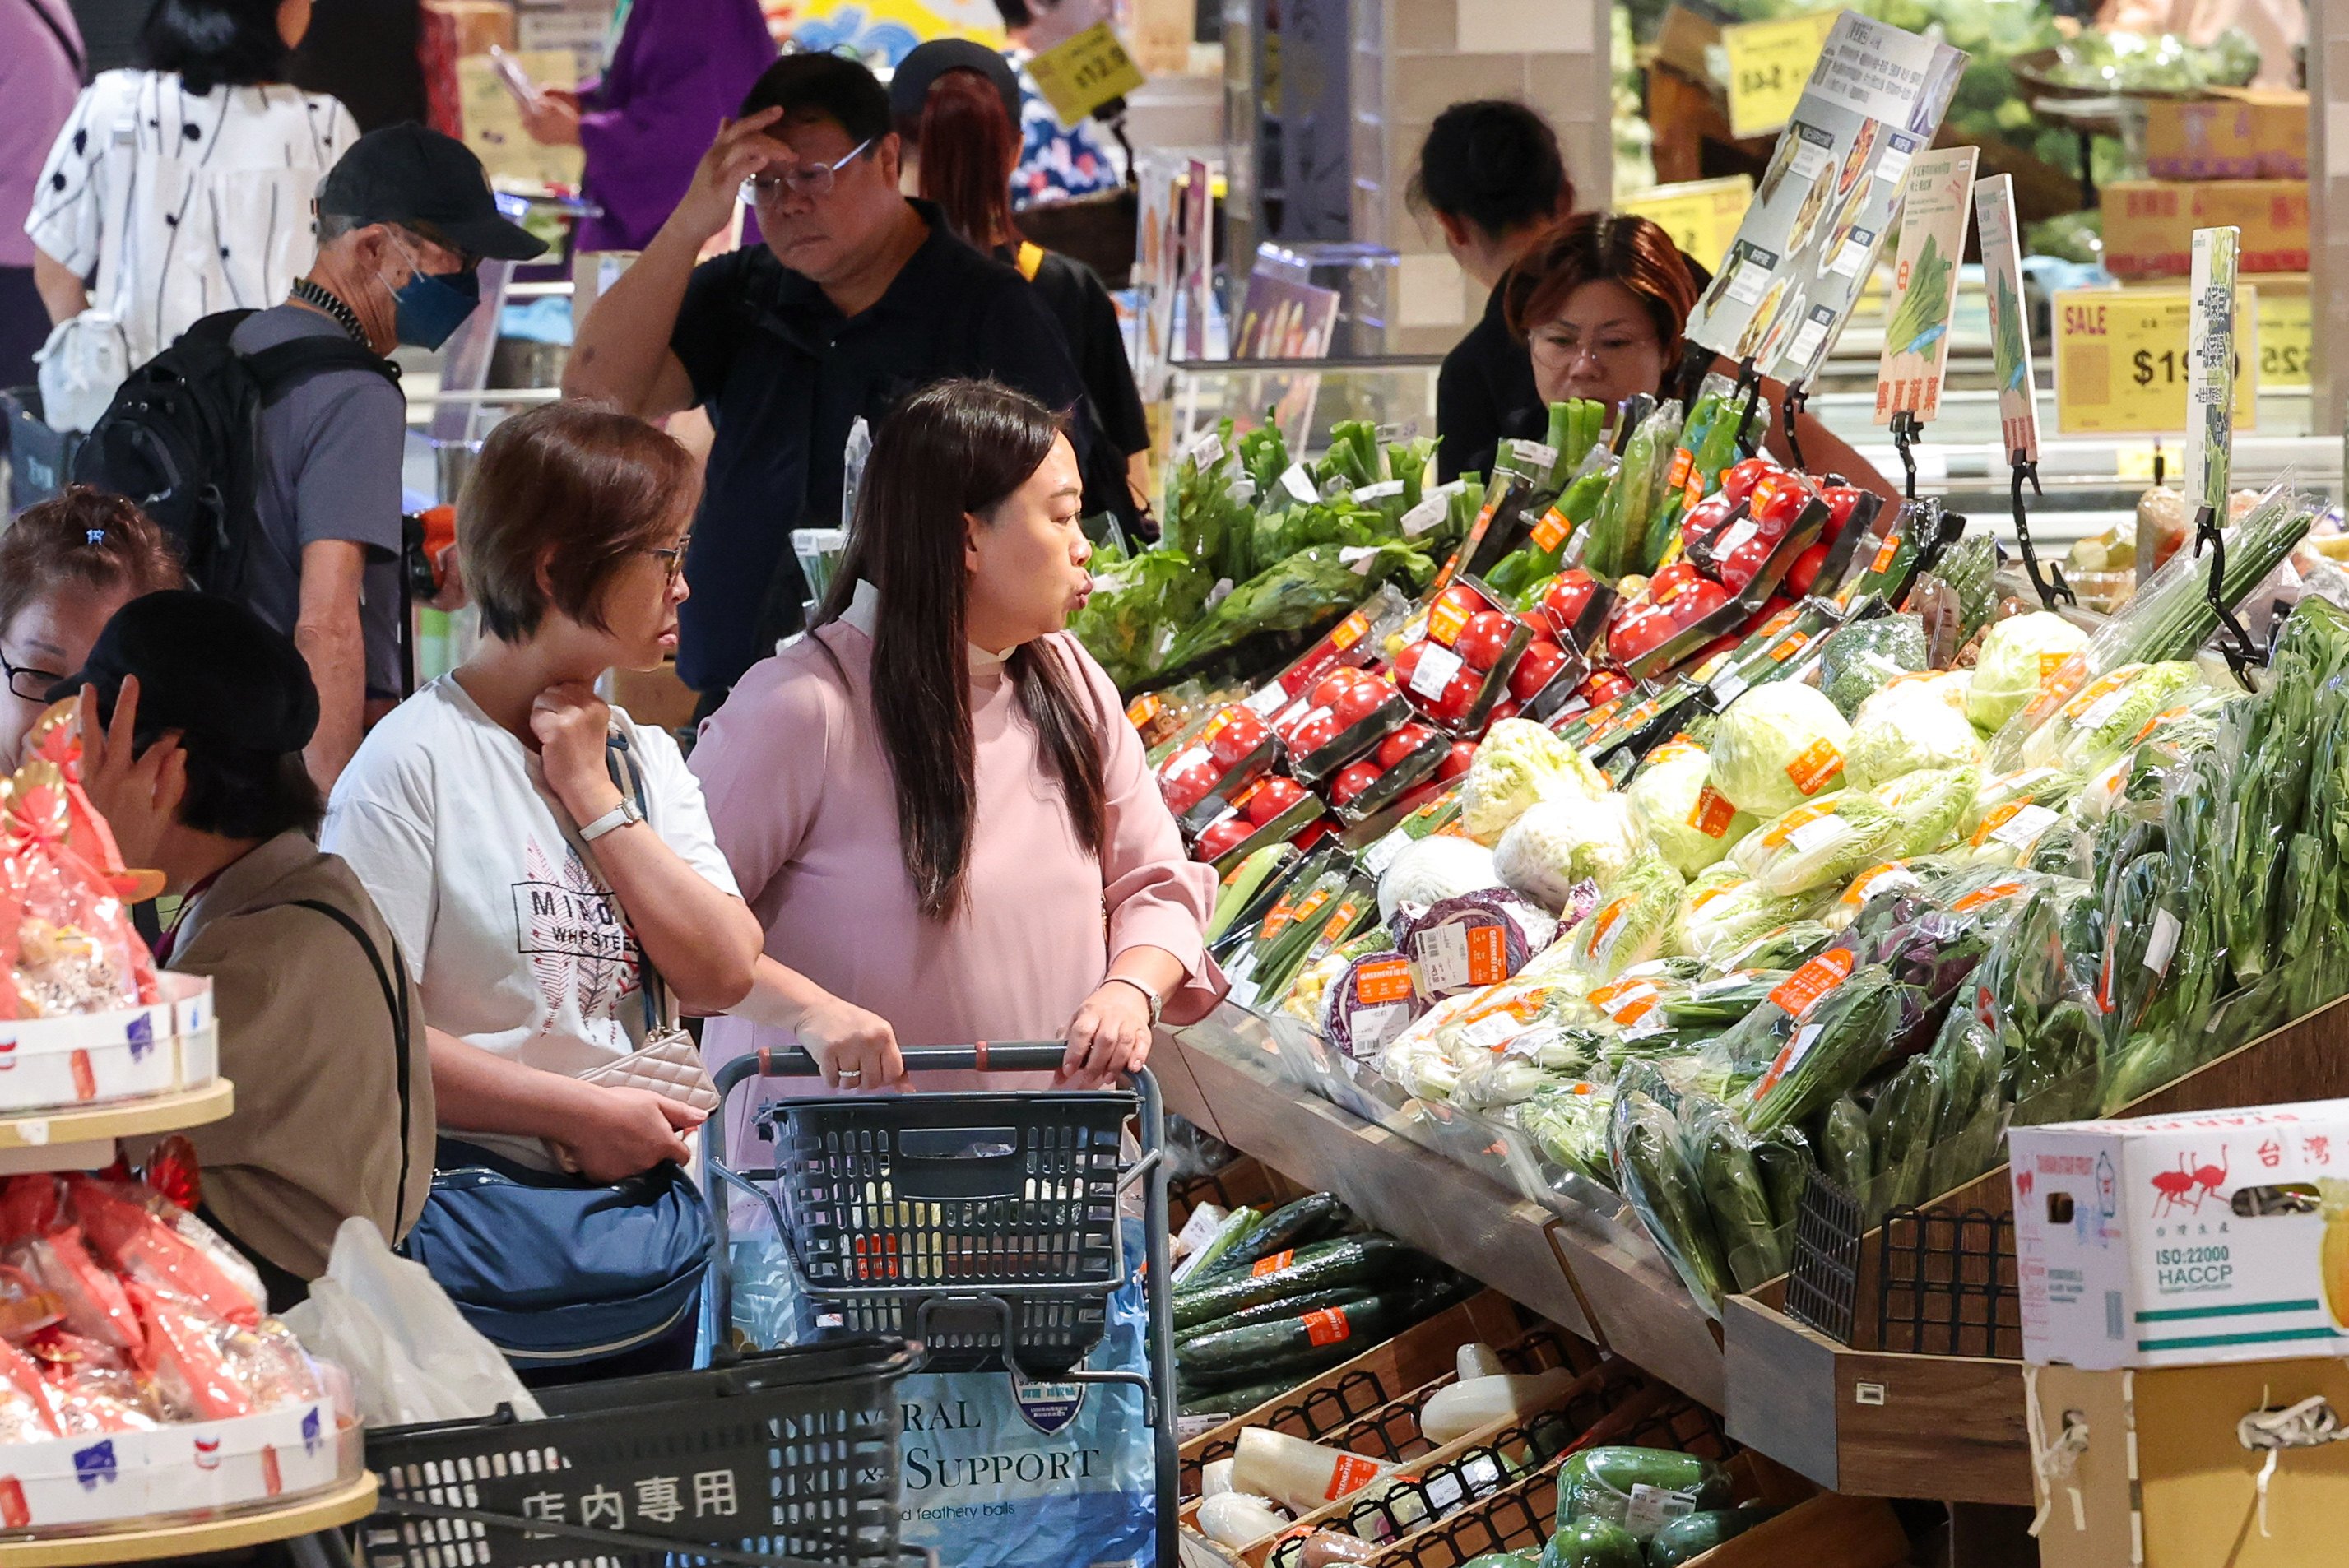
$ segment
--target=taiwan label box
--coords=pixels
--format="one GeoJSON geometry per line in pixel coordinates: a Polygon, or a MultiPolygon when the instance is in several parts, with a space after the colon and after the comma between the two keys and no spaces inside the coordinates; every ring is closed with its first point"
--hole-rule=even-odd
{"type": "Polygon", "coordinates": [[[2158,1118],[2016,1128],[2010,1132],[2024,1357],[2095,1370],[2349,1354],[2349,1100],[2328,1100],[2158,1118]]]}

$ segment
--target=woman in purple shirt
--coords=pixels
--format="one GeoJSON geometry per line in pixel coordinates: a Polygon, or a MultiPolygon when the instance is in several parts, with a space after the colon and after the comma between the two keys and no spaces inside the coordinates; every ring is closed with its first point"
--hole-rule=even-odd
{"type": "Polygon", "coordinates": [[[544,145],[580,145],[585,152],[584,197],[602,212],[580,221],[575,250],[641,250],[683,197],[716,126],[737,112],[744,96],[778,53],[756,0],[621,0],[604,75],[575,92],[545,88],[523,113],[530,134],[544,145]]]}

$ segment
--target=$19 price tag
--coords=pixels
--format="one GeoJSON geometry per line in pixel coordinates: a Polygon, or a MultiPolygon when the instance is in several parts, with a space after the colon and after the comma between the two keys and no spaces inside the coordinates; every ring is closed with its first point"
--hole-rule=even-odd
{"type": "MultiPolygon", "coordinates": [[[[2187,428],[2189,300],[2185,288],[2066,291],[2053,300],[2057,428],[2066,435],[2096,434],[2183,435],[2187,428]]],[[[2261,364],[2258,303],[2254,288],[2238,289],[2237,345],[2240,365],[2245,369],[2261,364]]],[[[2252,428],[2258,383],[2267,377],[2240,373],[2234,385],[2236,428],[2252,428]]],[[[2304,379],[2305,347],[2298,352],[2304,379]]]]}

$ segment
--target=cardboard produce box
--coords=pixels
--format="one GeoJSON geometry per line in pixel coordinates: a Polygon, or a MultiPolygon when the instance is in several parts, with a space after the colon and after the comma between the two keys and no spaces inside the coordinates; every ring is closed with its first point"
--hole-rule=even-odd
{"type": "Polygon", "coordinates": [[[2244,274],[2306,271],[2310,251],[2308,189],[2302,181],[2260,179],[2187,182],[2143,181],[2114,182],[2102,190],[2102,211],[2106,268],[2118,279],[2187,276],[2190,271],[2192,232],[2200,227],[2236,226],[2241,231],[2240,269],[2244,274]]]}
{"type": "Polygon", "coordinates": [[[2045,1516],[2037,1532],[2042,1568],[2301,1568],[2342,1561],[2344,1532],[2349,1530],[2349,1444],[2277,1449],[2261,1510],[2260,1478],[2270,1451],[2244,1447],[2237,1425],[2245,1416],[2285,1410],[2311,1398],[2323,1398],[2335,1413],[2349,1411],[2349,1364],[2327,1357],[2149,1370],[2090,1372],[2050,1366],[2028,1374],[2034,1454],[2048,1460],[2035,1483],[2045,1516]]]}
{"type": "Polygon", "coordinates": [[[2205,1364],[2349,1352],[2349,1100],[2328,1100],[2167,1117],[2015,1128],[2010,1133],[2024,1359],[2094,1369],[2205,1364]]]}

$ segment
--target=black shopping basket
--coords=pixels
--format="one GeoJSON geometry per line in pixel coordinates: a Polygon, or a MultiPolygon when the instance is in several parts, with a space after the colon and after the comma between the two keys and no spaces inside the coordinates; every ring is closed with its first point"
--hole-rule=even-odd
{"type": "Polygon", "coordinates": [[[519,1421],[505,1406],[492,1418],[378,1429],[367,1433],[367,1460],[381,1481],[378,1511],[360,1527],[358,1563],[375,1568],[546,1568],[591,1563],[616,1568],[675,1568],[688,1563],[761,1564],[775,1568],[899,1568],[899,1411],[894,1388],[915,1357],[902,1339],[867,1335],[743,1357],[724,1367],[554,1387],[540,1392],[545,1419],[519,1421]]]}
{"type": "MultiPolygon", "coordinates": [[[[716,1079],[721,1105],[703,1128],[715,1254],[705,1302],[713,1345],[731,1340],[731,1289],[728,1188],[752,1193],[771,1213],[822,1327],[906,1335],[923,1371],[1005,1369],[1023,1380],[1139,1384],[1156,1444],[1158,1562],[1169,1568],[1176,1562],[1176,1447],[1163,1112],[1154,1079],[1138,1070],[1129,1090],[887,1094],[786,1099],[761,1108],[756,1124],[776,1145],[772,1171],[740,1171],[726,1164],[724,1099],[748,1078],[814,1076],[818,1068],[804,1051],[761,1051],[726,1065],[716,1079]],[[1109,1298],[1130,1276],[1118,1210],[1121,1194],[1139,1183],[1143,1198],[1151,1374],[1087,1370],[1081,1363],[1103,1336],[1109,1298]],[[1126,1163],[1120,1136],[1130,1119],[1138,1124],[1139,1154],[1126,1163]]],[[[1035,1071],[1059,1068],[1066,1049],[1055,1042],[905,1049],[908,1071],[1035,1071]]]]}

